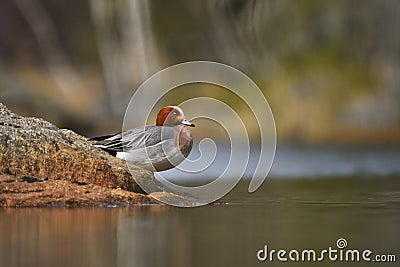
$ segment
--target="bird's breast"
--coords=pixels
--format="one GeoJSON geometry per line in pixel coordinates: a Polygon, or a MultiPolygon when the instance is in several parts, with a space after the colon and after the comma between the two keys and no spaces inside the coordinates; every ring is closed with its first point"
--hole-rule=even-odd
{"type": "Polygon", "coordinates": [[[188,156],[192,148],[193,144],[193,140],[192,133],[186,127],[182,127],[177,134],[176,139],[177,140],[177,144],[176,144],[179,148],[182,154],[186,157],[188,156]]]}

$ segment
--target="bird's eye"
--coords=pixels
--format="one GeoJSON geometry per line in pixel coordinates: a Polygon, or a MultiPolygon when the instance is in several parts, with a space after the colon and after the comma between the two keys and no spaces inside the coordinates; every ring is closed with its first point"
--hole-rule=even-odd
{"type": "Polygon", "coordinates": [[[175,111],[173,111],[172,113],[173,115],[177,115],[179,114],[175,111]]]}

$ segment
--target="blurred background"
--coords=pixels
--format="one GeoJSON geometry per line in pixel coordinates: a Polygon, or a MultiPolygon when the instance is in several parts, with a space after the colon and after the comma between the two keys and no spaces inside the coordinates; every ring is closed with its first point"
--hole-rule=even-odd
{"type": "MultiPolygon", "coordinates": [[[[88,136],[119,131],[126,106],[135,90],[144,80],[165,67],[190,60],[212,60],[231,65],[245,73],[256,82],[268,100],[275,118],[279,142],[302,144],[400,145],[400,37],[398,30],[400,23],[400,3],[395,0],[373,1],[344,0],[334,1],[288,1],[284,0],[268,1],[213,0],[201,1],[141,1],[122,0],[118,1],[95,0],[87,1],[16,0],[0,2],[0,100],[11,110],[24,115],[42,117],[60,127],[69,128],[88,136]]],[[[237,101],[223,91],[203,86],[185,90],[179,94],[185,99],[194,96],[209,96],[222,99],[234,105],[237,101]]],[[[166,97],[161,104],[170,104],[170,98],[166,97]]]]}
{"type": "MultiPolygon", "coordinates": [[[[256,252],[266,244],[275,249],[307,248],[324,249],[334,245],[338,238],[347,238],[351,248],[370,249],[377,253],[395,253],[399,259],[400,152],[400,0],[303,0],[299,1],[279,0],[208,0],[196,1],[174,0],[88,0],[84,1],[50,0],[0,0],[0,101],[14,112],[27,116],[42,117],[59,127],[68,128],[86,136],[108,134],[120,131],[126,106],[138,86],[154,73],[174,64],[196,60],[209,60],[228,64],[244,72],[256,82],[269,102],[276,121],[278,145],[270,176],[289,179],[269,179],[253,194],[247,193],[248,181],[242,181],[224,200],[230,205],[210,205],[202,208],[180,209],[161,206],[97,209],[0,209],[0,266],[15,266],[83,266],[257,266],[256,252]]],[[[218,99],[231,105],[245,121],[251,138],[252,148],[257,147],[258,130],[251,113],[239,98],[216,86],[194,84],[177,88],[163,98],[157,106],[176,104],[193,97],[206,96],[218,99]]],[[[212,125],[202,121],[194,121],[199,126],[193,129],[196,139],[212,132],[223,138],[224,133],[219,130],[209,130],[212,125]]],[[[258,158],[253,152],[246,175],[251,176],[258,158]]],[[[194,177],[171,170],[169,177],[194,177]]],[[[223,150],[218,161],[224,163],[229,154],[223,150]]],[[[309,262],[297,262],[291,266],[308,266],[309,262]]],[[[338,262],[324,262],[324,266],[338,266],[338,262]]],[[[213,179],[218,176],[211,171],[206,178],[213,179]]],[[[356,266],[371,266],[360,261],[356,266]]],[[[198,150],[194,149],[192,154],[196,157],[198,150]]],[[[267,262],[272,267],[277,262],[267,262]]]]}

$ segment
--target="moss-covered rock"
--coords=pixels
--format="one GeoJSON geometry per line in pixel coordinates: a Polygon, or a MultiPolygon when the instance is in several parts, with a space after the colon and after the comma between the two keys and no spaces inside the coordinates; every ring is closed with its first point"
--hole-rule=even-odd
{"type": "Polygon", "coordinates": [[[90,206],[145,204],[153,202],[152,198],[145,196],[133,177],[142,179],[154,180],[153,173],[138,167],[130,173],[124,161],[114,157],[101,150],[94,147],[86,138],[79,135],[70,130],[60,129],[45,120],[37,118],[27,118],[19,116],[13,113],[0,103],[0,206],[90,206]]]}

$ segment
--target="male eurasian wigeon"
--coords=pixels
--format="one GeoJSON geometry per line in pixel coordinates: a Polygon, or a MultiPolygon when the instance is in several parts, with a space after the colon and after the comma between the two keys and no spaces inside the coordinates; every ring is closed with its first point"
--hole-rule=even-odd
{"type": "Polygon", "coordinates": [[[195,127],[195,125],[185,119],[182,109],[176,106],[168,106],[161,109],[157,115],[156,126],[142,126],[113,135],[103,136],[92,138],[94,146],[98,147],[117,157],[133,163],[137,165],[153,171],[161,171],[173,168],[185,159],[189,154],[192,148],[193,142],[193,138],[191,132],[185,126],[195,127]]]}

